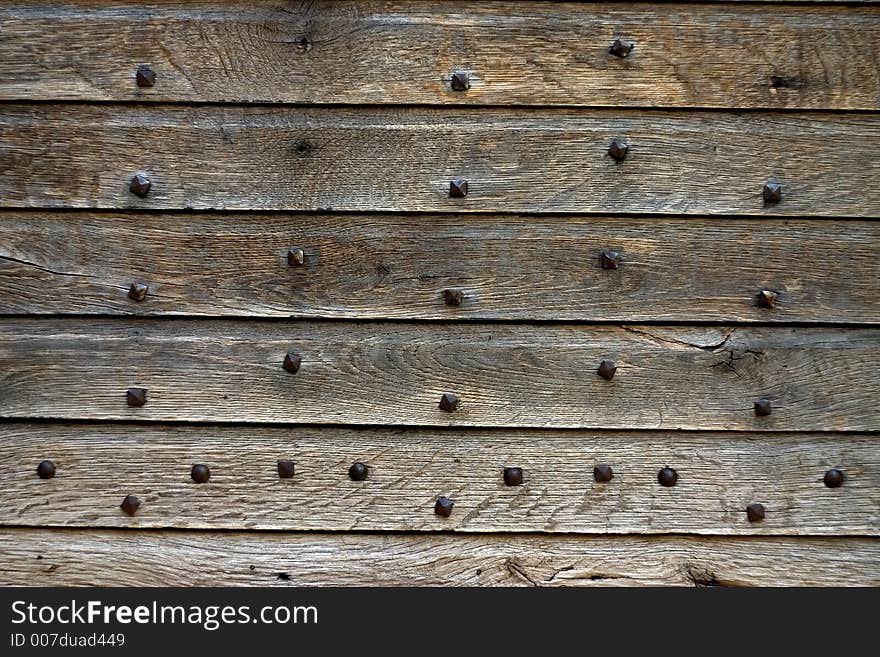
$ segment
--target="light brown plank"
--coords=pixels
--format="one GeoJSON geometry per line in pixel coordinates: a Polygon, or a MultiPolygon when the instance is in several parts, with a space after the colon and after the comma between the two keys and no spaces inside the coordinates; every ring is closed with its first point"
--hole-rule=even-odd
{"type": "Polygon", "coordinates": [[[880,114],[862,115],[763,113],[460,109],[311,108],[43,105],[6,105],[0,115],[2,206],[188,209],[586,212],[704,214],[716,213],[880,217],[880,140],[880,114]],[[765,209],[761,191],[768,178],[783,184],[783,201],[765,209]],[[141,199],[128,190],[134,173],[145,173],[153,183],[148,198],[141,199]],[[629,143],[630,151],[624,163],[616,163],[605,151],[617,136],[629,143]],[[450,179],[467,178],[470,186],[467,198],[449,198],[450,179]]]}
{"type": "Polygon", "coordinates": [[[472,104],[517,105],[877,109],[880,91],[875,49],[880,39],[880,15],[875,8],[806,7],[700,4],[496,2],[327,2],[279,3],[273,0],[145,3],[138,0],[75,0],[66,2],[31,0],[0,8],[4,37],[0,50],[0,99],[220,102],[472,104]],[[138,88],[135,71],[146,64],[158,74],[154,88],[138,88]],[[609,46],[619,36],[636,45],[626,60],[609,54],[609,46]],[[452,91],[450,76],[460,70],[472,75],[469,91],[452,91]]]}
{"type": "Polygon", "coordinates": [[[880,322],[880,226],[879,222],[751,219],[549,217],[374,215],[253,215],[44,213],[13,211],[0,214],[0,314],[63,313],[398,319],[481,319],[623,321],[855,322],[880,322]],[[765,288],[780,293],[776,309],[758,308],[755,295],[765,288]],[[149,285],[147,300],[138,304],[126,295],[133,280],[149,285]],[[602,270],[600,253],[617,250],[622,258],[619,270],[602,270]],[[462,289],[466,298],[460,307],[445,306],[443,289],[462,289]],[[289,267],[285,254],[292,246],[305,250],[304,267],[289,267]]]}
{"type": "Polygon", "coordinates": [[[0,429],[0,525],[317,530],[395,530],[492,532],[654,533],[818,535],[880,535],[880,451],[877,437],[863,434],[779,434],[486,431],[297,428],[13,424],[0,429]],[[432,511],[436,499],[443,494],[456,503],[450,518],[441,518],[432,511]],[[208,465],[212,474],[207,484],[194,484],[189,473],[196,462],[208,465]],[[831,467],[844,471],[844,486],[827,489],[822,476],[831,467]],[[524,484],[507,487],[502,476],[505,467],[522,467],[524,484]],[[678,472],[678,483],[670,488],[659,486],[658,471],[668,465],[678,472]],[[744,509],[751,503],[763,503],[767,514],[762,522],[749,522],[744,509]],[[137,495],[143,504],[132,518],[119,507],[127,494],[137,495]],[[600,464],[611,465],[615,477],[608,483],[595,483],[593,467],[600,464]],[[347,469],[357,460],[368,465],[367,480],[352,482],[347,469]],[[46,458],[56,463],[55,478],[38,479],[35,467],[46,458]],[[296,471],[292,480],[278,477],[277,460],[293,459],[296,471]]]}
{"type": "Polygon", "coordinates": [[[491,426],[694,429],[874,431],[880,429],[880,392],[875,374],[880,366],[880,331],[867,329],[562,326],[540,325],[296,322],[246,322],[203,320],[49,319],[7,319],[0,324],[0,416],[108,419],[491,426]],[[125,390],[134,385],[150,389],[145,407],[126,407],[125,390]],[[459,410],[451,414],[437,408],[442,393],[452,391],[461,397],[459,410]],[[597,376],[597,368],[602,359],[614,359],[619,369],[612,382],[597,376]],[[287,351],[301,355],[303,364],[296,375],[281,369],[287,351]],[[772,401],[772,415],[756,418],[752,403],[761,397],[772,401]]]}
{"type": "Polygon", "coordinates": [[[30,530],[0,530],[0,584],[23,586],[670,586],[877,586],[880,582],[880,542],[875,539],[835,539],[655,537],[488,536],[332,534],[217,533],[132,531],[30,530]]]}

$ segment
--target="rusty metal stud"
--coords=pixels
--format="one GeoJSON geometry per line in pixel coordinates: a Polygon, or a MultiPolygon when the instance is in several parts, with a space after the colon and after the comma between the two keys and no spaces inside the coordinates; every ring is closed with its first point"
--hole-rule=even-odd
{"type": "Polygon", "coordinates": [[[761,417],[770,415],[772,411],[771,401],[767,399],[761,399],[754,402],[754,409],[755,415],[761,417]]]}
{"type": "Polygon", "coordinates": [[[826,472],[823,480],[826,487],[831,488],[837,488],[842,486],[844,482],[844,475],[841,470],[834,468],[827,471],[826,472]]]}
{"type": "Polygon", "coordinates": [[[141,501],[137,496],[133,495],[127,495],[121,503],[120,508],[126,513],[131,516],[133,516],[141,505],[141,501]]]}
{"type": "Polygon", "coordinates": [[[667,487],[671,487],[676,485],[678,478],[677,472],[673,469],[669,467],[665,467],[658,472],[658,483],[662,486],[667,487]]]}
{"type": "Polygon", "coordinates": [[[632,51],[634,47],[634,43],[622,41],[619,37],[612,44],[609,49],[609,53],[620,58],[626,58],[632,51]]]}
{"type": "Polygon", "coordinates": [[[517,467],[504,467],[503,476],[505,484],[509,486],[518,486],[522,484],[523,480],[523,472],[521,468],[517,467]]]}
{"type": "Polygon", "coordinates": [[[614,139],[610,144],[608,148],[608,154],[617,162],[621,162],[625,159],[628,152],[628,145],[618,139],[614,139]]]}
{"type": "Polygon", "coordinates": [[[299,371],[302,361],[301,355],[289,351],[285,356],[283,363],[283,369],[291,373],[296,373],[299,371]]]}
{"type": "Polygon", "coordinates": [[[600,263],[602,268],[606,270],[618,269],[620,265],[621,257],[619,252],[615,251],[603,251],[600,255],[600,263]]]}
{"type": "Polygon", "coordinates": [[[49,460],[44,460],[38,464],[37,471],[39,478],[44,479],[49,479],[55,476],[56,471],[56,467],[53,461],[49,460]]]}
{"type": "Polygon", "coordinates": [[[350,478],[354,481],[362,481],[366,479],[368,474],[368,468],[364,463],[360,462],[355,462],[350,466],[348,474],[350,478]]]}
{"type": "Polygon", "coordinates": [[[277,460],[277,471],[279,477],[284,479],[293,478],[295,471],[295,465],[293,461],[289,460],[277,460]]]}
{"type": "Polygon", "coordinates": [[[760,308],[772,309],[775,307],[778,297],[778,293],[770,290],[761,290],[757,296],[757,303],[760,308]]]}
{"type": "Polygon", "coordinates": [[[601,483],[605,483],[610,482],[613,478],[613,473],[612,468],[608,465],[598,465],[594,467],[594,478],[596,482],[601,483]]]}
{"type": "Polygon", "coordinates": [[[136,72],[136,82],[137,86],[142,88],[147,87],[152,87],[155,85],[156,77],[156,73],[149,66],[139,66],[136,72]]]}
{"type": "Polygon", "coordinates": [[[130,192],[142,198],[147,196],[151,188],[151,182],[144,174],[136,174],[131,180],[129,188],[130,192]]]}
{"type": "Polygon", "coordinates": [[[467,196],[468,192],[468,181],[463,179],[457,179],[450,182],[449,196],[452,198],[463,198],[467,196]]]}
{"type": "Polygon", "coordinates": [[[463,291],[459,289],[444,289],[443,291],[444,301],[447,306],[461,306],[465,296],[463,291]]]}
{"type": "Polygon", "coordinates": [[[779,203],[782,197],[782,187],[780,184],[773,182],[766,182],[763,188],[763,198],[765,205],[771,205],[779,203]]]}
{"type": "Polygon", "coordinates": [[[304,253],[303,249],[296,247],[291,247],[288,251],[287,255],[287,259],[288,265],[293,266],[304,266],[304,253]]]}
{"type": "Polygon", "coordinates": [[[614,377],[617,367],[614,361],[605,359],[600,362],[597,372],[598,375],[607,381],[610,381],[614,377]]]}
{"type": "Polygon", "coordinates": [[[469,72],[457,71],[452,74],[451,81],[451,88],[455,91],[467,91],[470,87],[469,72]]]}
{"type": "Polygon", "coordinates": [[[139,282],[132,282],[128,292],[128,297],[133,300],[139,302],[144,301],[149,289],[147,285],[139,282]]]}
{"type": "Polygon", "coordinates": [[[436,501],[434,509],[435,514],[444,517],[449,517],[453,511],[454,502],[445,496],[441,496],[436,501]]]}
{"type": "Polygon", "coordinates": [[[129,407],[141,407],[145,405],[147,398],[147,389],[143,388],[129,388],[126,393],[126,400],[129,407]]]}
{"type": "Polygon", "coordinates": [[[205,464],[194,464],[191,470],[191,477],[194,482],[200,484],[207,483],[210,478],[210,469],[205,464]]]}
{"type": "Polygon", "coordinates": [[[765,507],[759,503],[753,503],[746,506],[746,511],[749,522],[759,522],[765,518],[765,507]]]}
{"type": "Polygon", "coordinates": [[[444,411],[449,412],[455,412],[457,409],[460,401],[458,396],[454,393],[447,393],[449,392],[443,394],[439,403],[439,408],[444,411]]]}

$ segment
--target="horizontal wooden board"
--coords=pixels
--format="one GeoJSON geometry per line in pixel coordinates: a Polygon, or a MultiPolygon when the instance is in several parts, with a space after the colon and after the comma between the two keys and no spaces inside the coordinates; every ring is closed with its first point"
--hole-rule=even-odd
{"type": "Polygon", "coordinates": [[[0,584],[8,586],[561,586],[875,586],[880,585],[880,540],[861,538],[768,538],[644,537],[500,536],[472,535],[292,534],[233,532],[224,533],[160,531],[0,529],[0,584]]]}
{"type": "Polygon", "coordinates": [[[490,211],[791,215],[879,217],[880,208],[880,114],[855,115],[763,113],[466,109],[325,108],[285,108],[228,106],[60,105],[7,105],[0,114],[1,206],[257,210],[490,211]],[[784,186],[781,203],[764,208],[763,185],[771,178],[784,186]],[[148,175],[153,187],[145,199],[128,191],[133,174],[148,175]],[[619,164],[605,152],[616,137],[630,144],[626,160],[619,164]],[[470,182],[467,198],[450,198],[450,180],[462,178],[470,182]]]}
{"type": "Polygon", "coordinates": [[[23,0],[0,10],[4,36],[0,49],[0,99],[120,101],[518,105],[876,109],[880,103],[880,82],[873,50],[880,39],[880,16],[875,8],[798,7],[792,6],[611,3],[490,2],[469,0],[442,3],[394,1],[280,3],[275,0],[144,3],[139,0],[23,0]],[[139,66],[150,66],[157,76],[154,87],[138,88],[134,77],[139,66]],[[608,48],[618,36],[635,45],[626,59],[611,55],[608,48]],[[470,74],[470,89],[462,93],[451,88],[451,75],[459,70],[470,74]]]}
{"type": "Polygon", "coordinates": [[[880,438],[864,434],[791,434],[578,432],[497,430],[481,431],[183,426],[8,424],[0,428],[0,525],[49,525],[298,530],[388,530],[512,532],[880,535],[880,438]],[[435,500],[443,494],[456,503],[450,518],[441,518],[433,512],[435,500]],[[520,467],[525,475],[522,486],[506,486],[502,475],[504,467],[520,467]],[[831,467],[844,471],[844,486],[827,489],[822,476],[831,467]],[[659,486],[658,471],[668,465],[678,472],[678,484],[670,488],[659,486]],[[210,481],[200,485],[191,480],[191,467],[199,462],[210,467],[210,481]],[[767,514],[762,522],[748,522],[745,510],[750,503],[763,503],[767,514]],[[132,518],[119,508],[127,494],[137,495],[143,504],[132,518]],[[55,478],[38,479],[35,467],[46,458],[56,463],[55,478]],[[369,474],[364,482],[351,481],[348,471],[353,462],[366,463],[369,474]],[[609,483],[595,483],[593,467],[610,464],[615,476],[609,483]],[[295,461],[295,477],[281,480],[276,469],[278,459],[295,461]]]}
{"type": "Polygon", "coordinates": [[[318,215],[55,213],[15,211],[0,213],[0,314],[63,313],[343,318],[572,320],[585,321],[694,321],[880,323],[880,223],[871,221],[663,218],[635,219],[563,216],[531,217],[514,216],[318,215]],[[776,309],[758,308],[756,294],[765,288],[779,293],[776,309]],[[622,259],[618,270],[604,270],[599,263],[602,251],[619,251],[622,259]],[[149,285],[147,300],[137,303],[126,295],[133,280],[149,285]],[[443,290],[462,290],[466,296],[461,306],[446,306],[443,290]],[[304,249],[304,266],[288,266],[286,255],[291,247],[304,249]]]}
{"type": "Polygon", "coordinates": [[[48,318],[2,320],[0,331],[0,417],[26,417],[357,424],[694,429],[874,431],[880,429],[880,390],[874,373],[880,366],[880,331],[873,329],[756,328],[415,323],[281,322],[154,320],[48,318]],[[127,407],[124,392],[134,386],[150,390],[145,407],[127,407]],[[437,404],[444,392],[455,392],[462,400],[456,413],[440,411],[437,404]],[[596,375],[601,360],[612,359],[619,368],[612,382],[596,375]],[[287,352],[301,355],[302,365],[295,375],[281,367],[287,352]],[[759,397],[772,401],[772,415],[757,418],[752,405],[759,397]]]}

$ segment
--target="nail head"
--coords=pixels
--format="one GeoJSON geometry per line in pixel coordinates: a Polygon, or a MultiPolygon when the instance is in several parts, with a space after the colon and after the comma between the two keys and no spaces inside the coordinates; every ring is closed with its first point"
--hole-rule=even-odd
{"type": "Polygon", "coordinates": [[[523,472],[521,468],[517,467],[505,467],[503,473],[504,481],[507,486],[518,486],[522,484],[523,480],[523,472]]]}
{"type": "Polygon", "coordinates": [[[362,481],[366,479],[368,474],[368,468],[364,463],[360,462],[355,462],[350,466],[349,471],[349,477],[354,481],[362,481]]]}
{"type": "Polygon", "coordinates": [[[203,484],[208,482],[210,478],[210,469],[205,464],[196,464],[192,466],[191,477],[194,482],[199,484],[203,484]]]}
{"type": "Polygon", "coordinates": [[[780,184],[773,182],[766,182],[763,188],[763,198],[765,205],[770,205],[780,203],[782,196],[782,187],[780,184]]]}
{"type": "Polygon", "coordinates": [[[136,82],[137,86],[143,88],[148,87],[152,87],[155,85],[156,77],[156,73],[149,66],[140,66],[136,72],[136,82]]]}
{"type": "Polygon", "coordinates": [[[452,74],[451,81],[451,88],[455,91],[466,91],[470,88],[469,73],[462,71],[457,71],[452,74]]]}
{"type": "Polygon", "coordinates": [[[132,282],[128,292],[128,297],[133,300],[141,303],[145,298],[148,292],[148,285],[138,282],[132,282]]]}
{"type": "Polygon", "coordinates": [[[678,478],[677,472],[673,469],[669,467],[665,467],[658,472],[658,483],[662,486],[667,487],[671,487],[676,485],[678,478]]]}
{"type": "Polygon", "coordinates": [[[461,306],[465,296],[463,291],[459,289],[444,289],[443,291],[444,301],[447,306],[461,306]]]}
{"type": "Polygon", "coordinates": [[[600,259],[601,267],[606,270],[614,270],[619,268],[621,259],[620,253],[616,251],[603,251],[600,255],[600,259]]]}
{"type": "Polygon", "coordinates": [[[452,198],[463,198],[467,196],[468,192],[468,181],[463,179],[457,179],[450,182],[449,196],[452,198]]]}
{"type": "Polygon", "coordinates": [[[771,401],[767,399],[761,399],[754,402],[754,409],[755,415],[761,417],[770,415],[772,411],[771,401]]]}
{"type": "Polygon", "coordinates": [[[614,139],[609,146],[608,153],[616,162],[623,162],[628,152],[628,145],[618,139],[614,139]]]}
{"type": "Polygon", "coordinates": [[[626,58],[632,51],[634,47],[634,44],[630,42],[626,42],[619,38],[617,38],[612,44],[609,50],[609,53],[620,58],[626,58]]]}
{"type": "Polygon", "coordinates": [[[444,411],[449,412],[455,412],[457,409],[460,401],[458,396],[454,393],[444,393],[439,403],[439,408],[444,411]]]}
{"type": "Polygon", "coordinates": [[[445,496],[441,496],[436,501],[434,509],[436,515],[444,517],[449,517],[453,511],[454,502],[445,496]]]}
{"type": "Polygon", "coordinates": [[[277,460],[277,468],[278,476],[283,479],[288,479],[293,477],[295,473],[295,463],[291,460],[277,460]]]}
{"type": "Polygon", "coordinates": [[[56,467],[53,461],[49,460],[44,460],[38,464],[37,471],[39,478],[44,479],[49,479],[55,476],[56,471],[56,467]]]}
{"type": "Polygon", "coordinates": [[[761,290],[758,295],[757,300],[758,306],[767,309],[773,309],[777,303],[778,297],[778,293],[770,290],[761,290]]]}
{"type": "Polygon", "coordinates": [[[292,352],[290,352],[285,355],[283,362],[283,369],[291,373],[297,373],[301,367],[302,359],[300,355],[292,352]]]}
{"type": "Polygon", "coordinates": [[[131,180],[129,188],[130,192],[142,198],[147,196],[151,188],[151,182],[144,174],[136,174],[131,180]]]}
{"type": "Polygon", "coordinates": [[[765,518],[765,507],[761,504],[757,503],[753,503],[746,506],[746,511],[749,522],[759,522],[765,518]]]}
{"type": "Polygon", "coordinates": [[[129,407],[141,407],[145,405],[147,398],[147,389],[143,388],[129,388],[126,393],[126,400],[129,407]]]}
{"type": "Polygon", "coordinates": [[[127,495],[121,503],[120,508],[126,513],[131,516],[133,516],[141,505],[141,502],[137,496],[133,495],[127,495]]]}
{"type": "Polygon", "coordinates": [[[288,250],[287,259],[288,265],[293,266],[300,266],[304,265],[304,253],[303,248],[293,247],[288,250]]]}
{"type": "Polygon", "coordinates": [[[833,468],[826,471],[823,481],[826,487],[831,488],[836,488],[841,487],[844,482],[844,475],[842,471],[836,468],[833,468]]]}
{"type": "Polygon", "coordinates": [[[604,465],[598,465],[594,467],[594,480],[599,483],[605,483],[610,482],[613,478],[613,472],[611,466],[602,464],[604,465]]]}

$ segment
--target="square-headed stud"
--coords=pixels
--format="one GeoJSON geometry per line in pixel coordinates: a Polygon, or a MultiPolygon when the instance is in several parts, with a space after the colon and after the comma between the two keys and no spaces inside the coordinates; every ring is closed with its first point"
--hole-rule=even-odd
{"type": "Polygon", "coordinates": [[[126,393],[126,397],[127,405],[131,407],[141,407],[145,405],[147,398],[147,389],[143,388],[129,388],[126,393]]]}
{"type": "Polygon", "coordinates": [[[776,305],[778,298],[778,293],[770,290],[761,290],[757,296],[757,306],[768,309],[773,309],[776,305]]]}
{"type": "Polygon", "coordinates": [[[292,247],[288,250],[287,257],[287,261],[289,266],[293,266],[298,267],[304,265],[304,252],[302,248],[296,247],[292,247]]]}
{"type": "Polygon", "coordinates": [[[133,516],[137,511],[141,504],[140,500],[137,496],[133,495],[127,495],[121,503],[120,507],[124,512],[130,516],[133,516]]]}
{"type": "Polygon", "coordinates": [[[285,356],[283,363],[283,369],[290,373],[296,374],[301,367],[302,359],[300,355],[289,351],[285,356]]]}
{"type": "Polygon", "coordinates": [[[457,71],[452,74],[450,82],[451,88],[452,90],[462,92],[470,89],[469,73],[464,71],[457,71]]]}
{"type": "Polygon", "coordinates": [[[625,41],[619,38],[617,38],[612,44],[609,49],[609,54],[613,55],[620,58],[627,58],[634,48],[634,43],[625,41]]]}
{"type": "Polygon", "coordinates": [[[756,416],[761,417],[770,415],[772,411],[771,401],[767,399],[760,399],[754,402],[754,412],[756,416]]]}
{"type": "Polygon", "coordinates": [[[444,301],[447,306],[461,306],[465,296],[463,291],[459,289],[444,289],[443,292],[444,301]]]}
{"type": "Polygon", "coordinates": [[[279,478],[286,479],[293,478],[295,473],[295,463],[291,460],[277,460],[277,470],[279,478]]]}
{"type": "Polygon", "coordinates": [[[621,260],[621,256],[619,252],[615,251],[603,251],[600,255],[600,264],[602,269],[609,270],[619,269],[621,260]]]}
{"type": "Polygon", "coordinates": [[[612,380],[618,368],[613,360],[603,359],[598,366],[597,373],[600,377],[608,381],[612,380]]]}
{"type": "Polygon", "coordinates": [[[149,66],[139,66],[136,72],[136,83],[139,88],[147,88],[155,86],[156,74],[149,66]]]}
{"type": "Polygon", "coordinates": [[[141,198],[145,198],[149,194],[151,187],[151,181],[144,174],[137,174],[132,177],[129,188],[130,192],[141,198]]]}
{"type": "Polygon", "coordinates": [[[468,181],[463,179],[457,179],[450,182],[449,194],[450,198],[463,198],[467,196],[468,192],[468,181]]]}
{"type": "Polygon", "coordinates": [[[780,202],[782,197],[782,186],[776,182],[768,181],[763,188],[763,198],[765,206],[774,205],[780,202]]]}
{"type": "Polygon", "coordinates": [[[628,145],[620,139],[614,139],[610,144],[608,148],[608,155],[614,159],[617,163],[623,162],[627,155],[628,151],[628,145]]]}
{"type": "Polygon", "coordinates": [[[148,292],[148,285],[138,282],[132,282],[128,292],[128,297],[133,300],[141,303],[145,298],[148,292]]]}
{"type": "Polygon", "coordinates": [[[457,394],[448,392],[443,394],[439,403],[439,408],[446,412],[455,412],[458,408],[460,400],[457,394]]]}
{"type": "Polygon", "coordinates": [[[759,503],[751,503],[746,508],[747,517],[749,522],[761,522],[765,517],[765,507],[759,503]]]}
{"type": "Polygon", "coordinates": [[[435,514],[442,517],[449,517],[453,511],[454,502],[445,496],[441,496],[436,501],[434,509],[435,514]]]}

